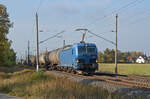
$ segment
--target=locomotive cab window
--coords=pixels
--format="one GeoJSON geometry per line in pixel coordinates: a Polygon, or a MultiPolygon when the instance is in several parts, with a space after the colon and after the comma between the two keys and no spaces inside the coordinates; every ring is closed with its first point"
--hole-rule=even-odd
{"type": "Polygon", "coordinates": [[[78,53],[81,54],[85,54],[86,52],[86,48],[84,47],[78,47],[78,53]]]}
{"type": "Polygon", "coordinates": [[[90,54],[95,54],[96,52],[96,48],[94,47],[87,47],[87,52],[90,54]]]}
{"type": "Polygon", "coordinates": [[[81,54],[95,54],[96,52],[96,47],[78,47],[78,53],[81,54]]]}

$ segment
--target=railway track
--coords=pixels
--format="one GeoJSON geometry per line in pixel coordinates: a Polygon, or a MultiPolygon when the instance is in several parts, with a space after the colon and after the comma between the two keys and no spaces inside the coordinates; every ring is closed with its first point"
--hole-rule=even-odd
{"type": "MultiPolygon", "coordinates": [[[[101,81],[117,85],[127,86],[125,87],[130,88],[136,88],[150,90],[150,79],[149,77],[133,76],[120,75],[108,74],[107,76],[107,73],[103,74],[101,74],[97,75],[97,74],[89,76],[82,75],[70,73],[64,71],[60,71],[54,70],[53,71],[64,74],[72,76],[74,76],[86,79],[98,81],[101,81]]],[[[44,68],[43,71],[46,71],[44,68]]]]}
{"type": "Polygon", "coordinates": [[[140,79],[139,80],[139,81],[131,79],[128,79],[128,77],[117,77],[117,75],[114,79],[114,77],[100,76],[101,77],[97,76],[95,77],[98,79],[104,79],[104,81],[119,85],[124,85],[128,87],[135,88],[139,88],[150,89],[150,83],[142,81],[142,83],[140,79]]]}
{"type": "Polygon", "coordinates": [[[101,81],[117,85],[127,86],[125,87],[130,88],[136,88],[144,90],[150,90],[150,78],[145,77],[133,76],[119,76],[121,75],[117,76],[119,75],[114,76],[102,75],[97,75],[87,76],[75,74],[66,72],[58,71],[54,71],[57,72],[65,74],[72,76],[74,76],[86,79],[98,81],[101,81]]]}

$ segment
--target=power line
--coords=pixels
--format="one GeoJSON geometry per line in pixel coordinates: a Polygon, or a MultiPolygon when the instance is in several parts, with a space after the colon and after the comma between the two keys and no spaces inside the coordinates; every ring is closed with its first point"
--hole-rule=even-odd
{"type": "MultiPolygon", "coordinates": [[[[124,13],[125,14],[124,16],[127,15],[128,17],[123,17],[122,19],[124,20],[127,20],[125,18],[128,18],[129,21],[129,18],[128,17],[130,17],[130,19],[134,19],[134,18],[137,18],[137,15],[139,17],[139,16],[145,16],[145,14],[150,14],[150,13],[146,13],[149,12],[150,9],[148,8],[148,9],[142,9],[141,11],[138,11],[136,12],[134,11],[135,13],[132,13],[130,16],[129,15],[127,15],[127,13],[126,14],[124,13]]],[[[122,13],[121,13],[122,14],[122,13]]]]}
{"type": "Polygon", "coordinates": [[[103,35],[111,33],[114,33],[111,31],[107,31],[103,32],[99,33],[99,34],[103,35]]]}
{"type": "Polygon", "coordinates": [[[98,37],[114,45],[116,44],[114,42],[103,37],[99,35],[97,35],[97,34],[92,32],[88,30],[88,34],[89,33],[98,37]]]}
{"type": "MultiPolygon", "coordinates": [[[[146,19],[150,17],[150,12],[146,14],[148,14],[149,15],[145,15],[134,20],[132,20],[129,22],[126,23],[128,24],[133,24],[137,23],[141,21],[146,21],[146,19]]],[[[140,15],[142,15],[146,12],[141,12],[140,15]]],[[[134,14],[134,16],[135,16],[135,15],[134,14]]]]}
{"type": "Polygon", "coordinates": [[[115,11],[113,12],[116,12],[126,8],[132,5],[134,5],[135,7],[136,3],[139,3],[145,1],[143,0],[135,0],[126,5],[122,7],[115,11]]]}
{"type": "Polygon", "coordinates": [[[53,36],[46,39],[39,42],[39,44],[41,44],[48,40],[58,36],[60,34],[64,33],[66,31],[62,31],[54,35],[53,36]]]}
{"type": "Polygon", "coordinates": [[[38,12],[40,9],[44,1],[45,0],[40,0],[40,2],[37,8],[36,12],[38,12]]]}
{"type": "MultiPolygon", "coordinates": [[[[145,1],[143,0],[135,0],[125,5],[118,9],[113,11],[108,14],[103,16],[104,17],[98,18],[92,22],[86,25],[84,25],[84,27],[87,26],[94,24],[94,23],[99,21],[101,19],[102,20],[111,15],[117,12],[117,13],[123,9],[130,7],[130,6],[137,3],[138,2],[139,3],[145,1]]],[[[134,6],[135,6],[136,5],[134,5],[134,6]]]]}
{"type": "Polygon", "coordinates": [[[132,25],[139,22],[144,21],[148,21],[146,19],[150,17],[150,15],[146,16],[142,18],[137,19],[128,23],[128,24],[132,24],[132,25]]]}

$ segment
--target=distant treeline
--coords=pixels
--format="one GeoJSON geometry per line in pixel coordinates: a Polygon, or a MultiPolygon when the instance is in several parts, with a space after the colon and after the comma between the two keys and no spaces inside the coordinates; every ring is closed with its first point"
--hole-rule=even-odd
{"type": "Polygon", "coordinates": [[[12,26],[12,24],[9,19],[9,16],[8,16],[6,7],[2,5],[0,5],[0,66],[4,65],[6,66],[15,64],[16,58],[16,54],[12,48],[11,49],[11,45],[12,41],[7,39],[9,38],[7,36],[9,32],[9,28],[13,27],[12,26]]]}
{"type": "MultiPolygon", "coordinates": [[[[128,52],[124,52],[118,51],[118,62],[121,63],[135,63],[136,59],[140,56],[144,56],[143,57],[144,58],[148,61],[148,57],[145,55],[144,54],[144,52],[138,52],[134,51],[128,52]]],[[[115,50],[113,49],[106,48],[104,51],[104,52],[99,51],[98,54],[98,62],[103,63],[114,63],[115,61],[115,50]]]]}

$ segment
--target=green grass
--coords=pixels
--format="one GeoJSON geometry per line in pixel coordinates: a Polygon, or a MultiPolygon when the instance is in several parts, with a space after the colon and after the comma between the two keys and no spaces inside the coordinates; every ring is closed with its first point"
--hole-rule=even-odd
{"type": "MultiPolygon", "coordinates": [[[[121,74],[134,75],[149,76],[150,76],[150,64],[118,64],[118,73],[121,74]]],[[[97,71],[103,72],[107,72],[114,73],[115,69],[115,64],[99,64],[99,70],[97,71]]]]}

